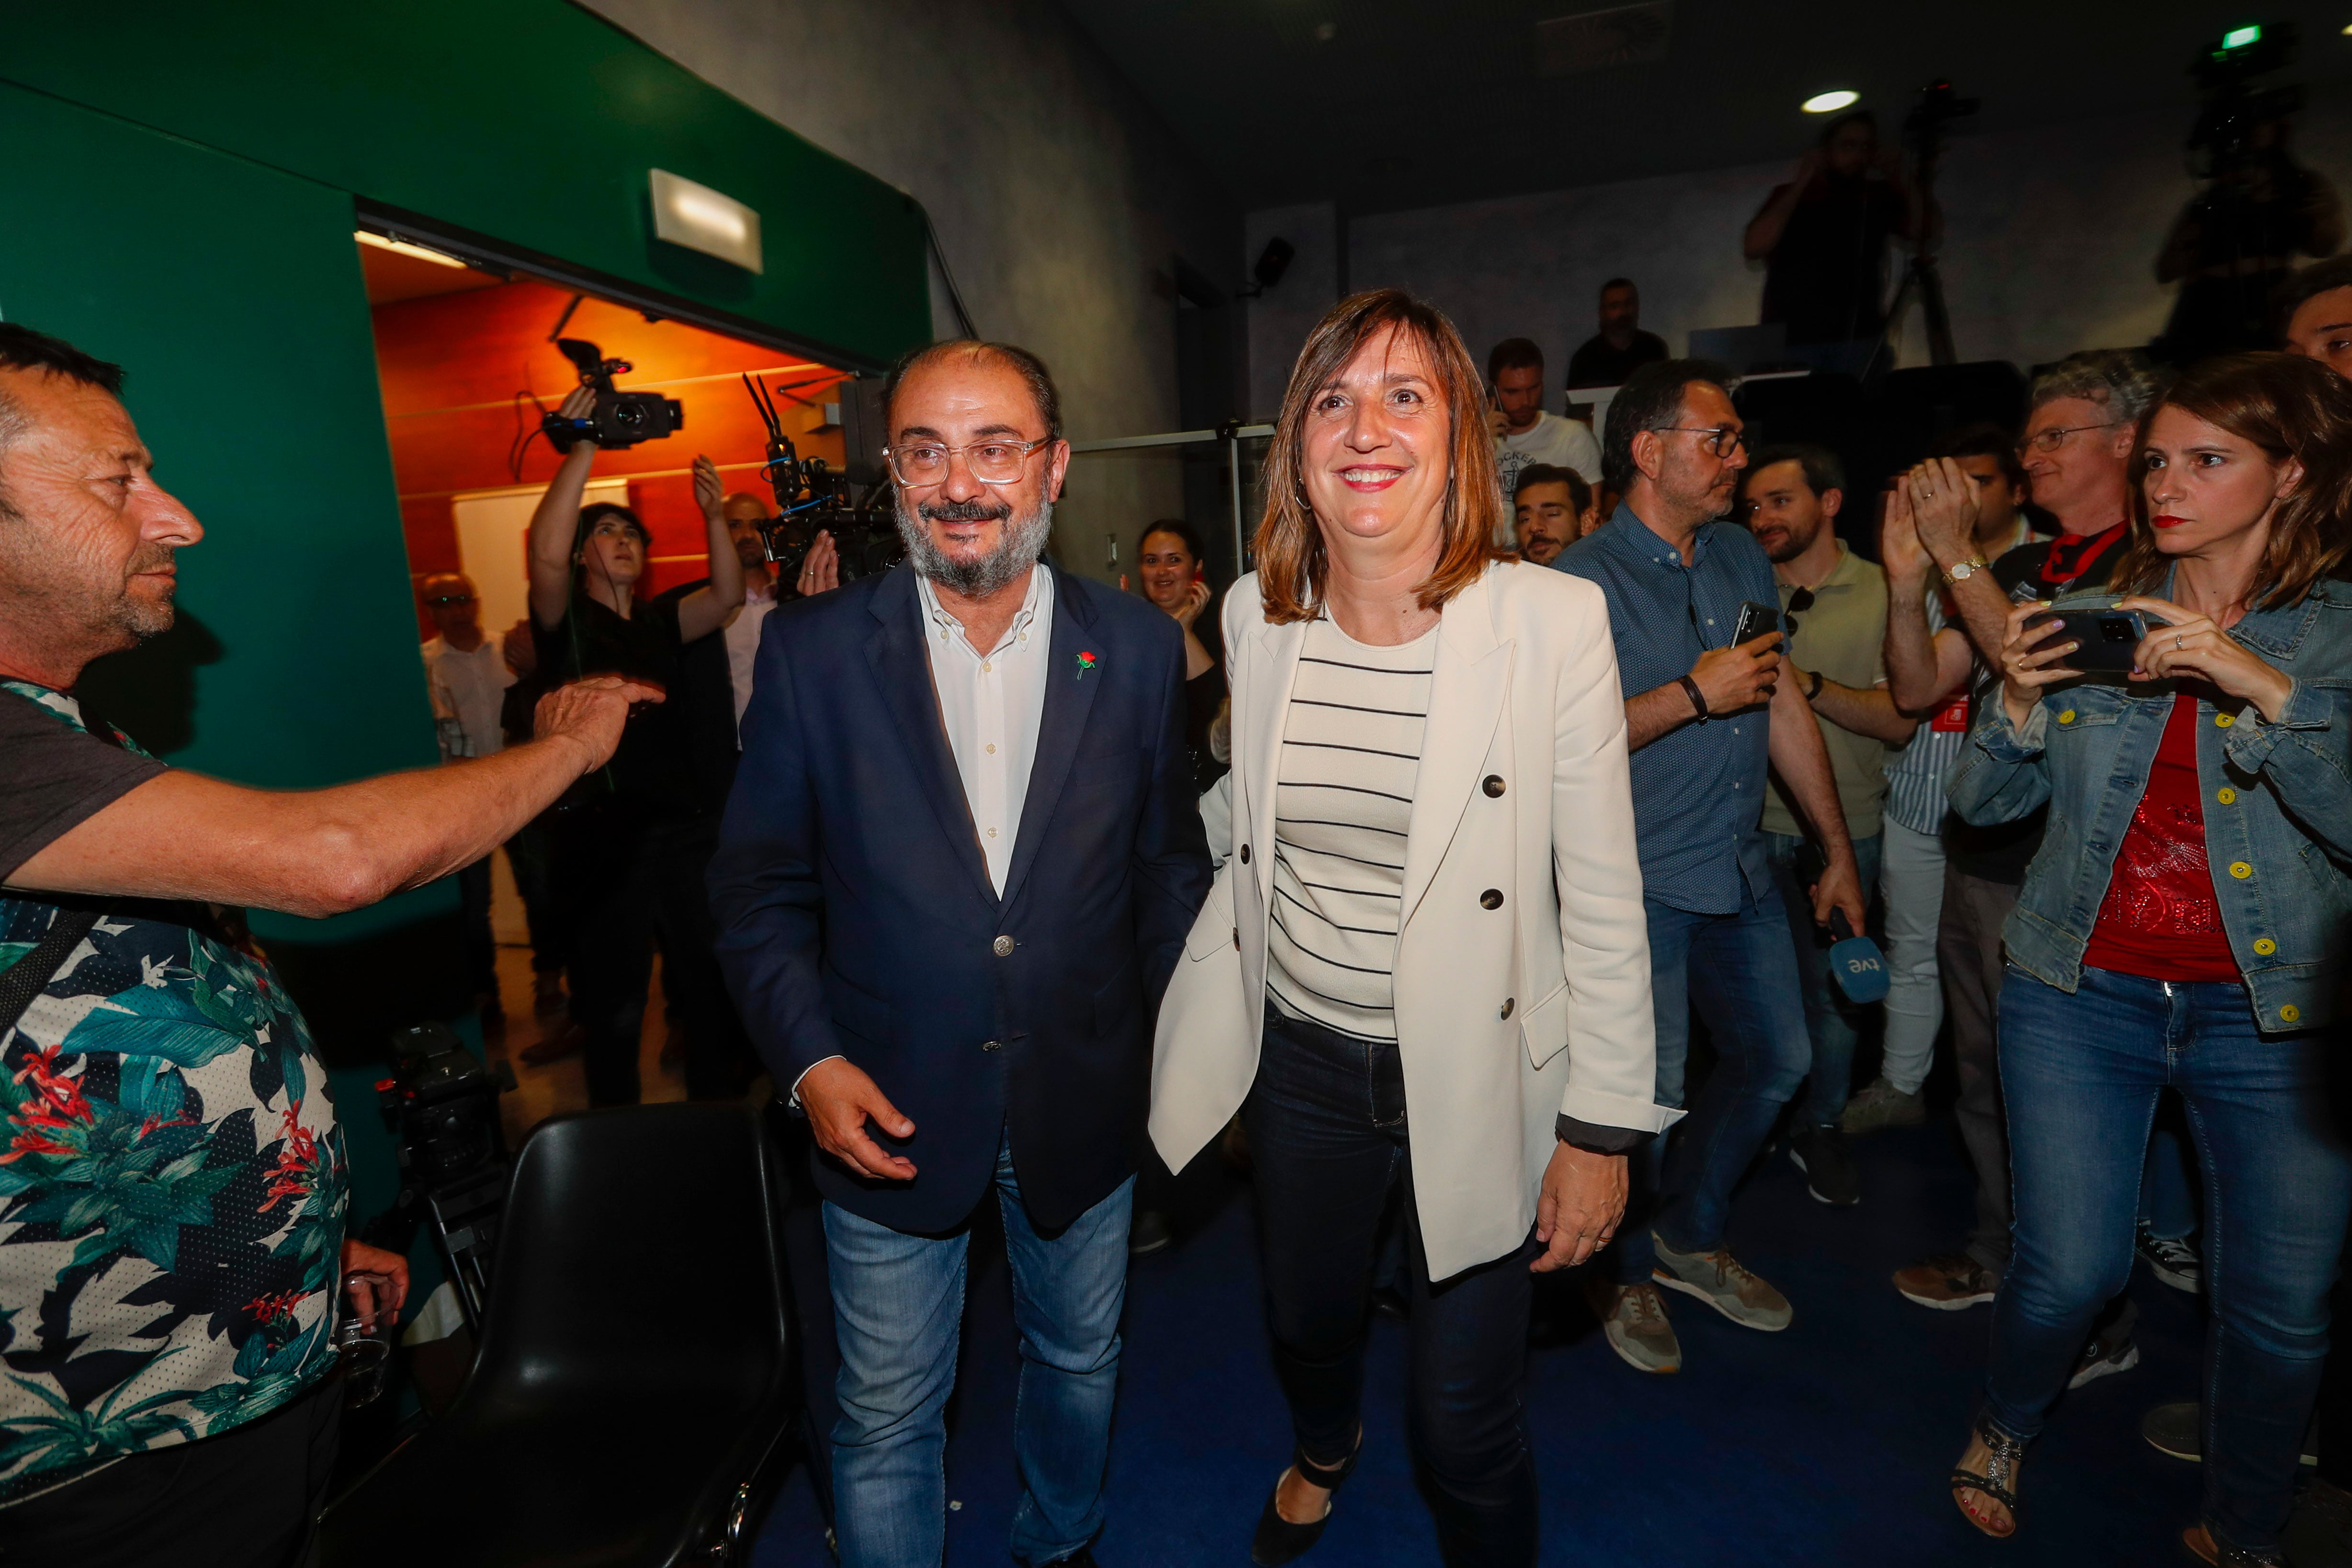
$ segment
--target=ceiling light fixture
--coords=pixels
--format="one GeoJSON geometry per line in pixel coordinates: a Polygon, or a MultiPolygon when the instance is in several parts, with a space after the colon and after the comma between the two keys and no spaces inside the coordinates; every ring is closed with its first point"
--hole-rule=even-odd
{"type": "Polygon", "coordinates": [[[365,231],[355,231],[354,238],[360,243],[398,255],[449,267],[463,268],[467,264],[456,257],[414,244],[365,231]]]}
{"type": "Polygon", "coordinates": [[[1857,92],[1846,89],[1837,89],[1822,93],[1808,99],[1801,103],[1801,108],[1803,112],[1814,114],[1831,113],[1853,105],[1860,99],[1857,92]]]}

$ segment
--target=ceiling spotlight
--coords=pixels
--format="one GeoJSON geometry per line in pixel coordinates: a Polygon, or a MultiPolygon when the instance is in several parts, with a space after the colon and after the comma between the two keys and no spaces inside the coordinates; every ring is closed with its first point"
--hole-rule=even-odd
{"type": "Polygon", "coordinates": [[[1858,101],[1858,93],[1846,89],[1837,89],[1818,94],[1804,100],[1801,106],[1802,111],[1814,114],[1831,113],[1850,107],[1858,101]]]}

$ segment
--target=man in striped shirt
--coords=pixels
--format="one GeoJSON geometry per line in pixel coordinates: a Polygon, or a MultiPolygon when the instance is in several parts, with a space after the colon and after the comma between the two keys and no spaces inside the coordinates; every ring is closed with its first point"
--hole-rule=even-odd
{"type": "MultiPolygon", "coordinates": [[[[1890,685],[1898,706],[1925,718],[1908,745],[1887,756],[1881,883],[1889,978],[1882,1073],[1848,1103],[1842,1125],[1850,1135],[1925,1120],[1921,1092],[1944,1012],[1936,946],[1944,897],[1947,803],[1942,782],[1967,740],[1970,687],[1985,667],[1973,656],[1948,588],[1932,580],[1934,564],[1911,521],[1891,510],[1883,531],[1881,559],[1887,570],[1888,613],[1885,653],[1890,685]],[[1961,674],[1948,685],[1937,676],[1939,662],[1956,665],[1961,674]]],[[[1991,562],[2036,538],[2021,510],[2026,484],[2011,434],[1989,423],[1955,430],[1932,445],[1929,457],[1950,459],[1972,486],[1977,507],[1972,552],[1991,562]]]]}

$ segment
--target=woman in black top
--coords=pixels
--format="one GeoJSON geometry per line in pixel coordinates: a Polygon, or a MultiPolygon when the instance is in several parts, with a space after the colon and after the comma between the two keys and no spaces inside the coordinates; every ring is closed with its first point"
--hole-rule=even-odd
{"type": "MultiPolygon", "coordinates": [[[[632,716],[608,767],[584,780],[555,810],[549,879],[573,923],[571,1015],[586,1034],[580,1043],[592,1105],[632,1103],[639,1098],[637,1054],[656,919],[667,902],[702,896],[693,879],[663,874],[685,857],[668,852],[697,810],[676,705],[661,705],[632,716]]],[[[719,630],[744,601],[744,576],[720,510],[724,488],[709,457],[695,460],[695,492],[706,521],[709,586],[668,605],[638,596],[650,552],[650,533],[633,509],[610,503],[580,505],[597,448],[583,439],[572,445],[532,517],[529,552],[530,618],[541,678],[555,683],[592,674],[621,674],[667,689],[675,684],[682,646],[719,630]]],[[[583,387],[565,399],[565,417],[586,417],[594,395],[583,387]]],[[[534,1066],[567,1051],[552,1040],[523,1054],[534,1066]]]]}
{"type": "Polygon", "coordinates": [[[1171,518],[1150,523],[1138,543],[1139,571],[1144,596],[1180,622],[1186,646],[1186,741],[1192,756],[1197,787],[1205,792],[1228,768],[1214,758],[1208,737],[1227,692],[1216,652],[1196,633],[1196,626],[1214,594],[1204,575],[1204,553],[1199,533],[1183,519],[1171,518]]]}

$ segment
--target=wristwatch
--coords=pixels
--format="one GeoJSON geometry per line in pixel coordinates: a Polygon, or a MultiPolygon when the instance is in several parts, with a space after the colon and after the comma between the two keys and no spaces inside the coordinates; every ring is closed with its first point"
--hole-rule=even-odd
{"type": "Polygon", "coordinates": [[[1989,570],[1989,564],[1980,554],[1974,554],[1948,569],[1938,568],[1939,574],[1947,584],[1956,585],[1980,571],[1989,570]]]}

